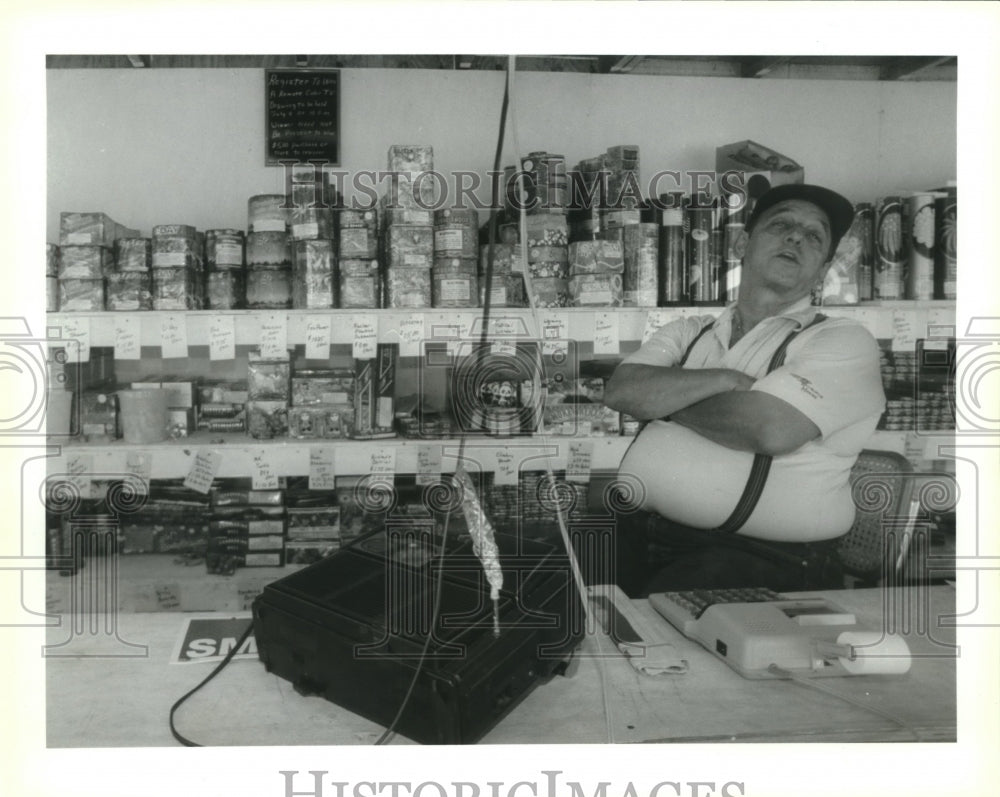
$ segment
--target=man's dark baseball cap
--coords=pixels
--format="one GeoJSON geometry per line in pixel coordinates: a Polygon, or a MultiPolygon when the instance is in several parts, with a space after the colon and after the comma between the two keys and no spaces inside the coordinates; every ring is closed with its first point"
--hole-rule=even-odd
{"type": "Polygon", "coordinates": [[[838,193],[820,186],[800,183],[782,185],[772,188],[760,197],[754,206],[745,228],[748,234],[752,231],[757,221],[764,212],[778,203],[788,200],[801,200],[809,202],[817,206],[825,212],[829,220],[831,233],[831,253],[835,250],[840,240],[853,224],[854,209],[850,201],[838,193]]]}

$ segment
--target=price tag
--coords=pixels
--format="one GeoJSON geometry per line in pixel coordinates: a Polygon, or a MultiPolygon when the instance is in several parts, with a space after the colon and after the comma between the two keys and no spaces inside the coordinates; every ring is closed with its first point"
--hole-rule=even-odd
{"type": "Polygon", "coordinates": [[[387,476],[391,477],[395,474],[396,466],[396,447],[385,446],[385,447],[370,448],[368,452],[369,468],[369,473],[373,475],[387,476]]]}
{"type": "Polygon", "coordinates": [[[472,323],[468,317],[461,315],[456,315],[452,317],[441,316],[435,323],[433,329],[433,339],[438,340],[447,340],[446,346],[448,354],[453,356],[458,355],[466,356],[471,353],[469,347],[472,323]]]}
{"type": "Polygon", "coordinates": [[[149,452],[135,451],[129,451],[126,455],[125,472],[134,475],[141,481],[141,490],[142,494],[148,494],[148,487],[151,477],[153,455],[149,452]]]}
{"type": "Polygon", "coordinates": [[[547,313],[541,317],[542,354],[550,356],[568,355],[569,322],[567,313],[547,313]]]}
{"type": "Polygon", "coordinates": [[[423,355],[422,346],[424,338],[424,317],[420,314],[413,314],[401,320],[399,331],[400,357],[418,357],[423,355]]]}
{"type": "Polygon", "coordinates": [[[926,439],[914,433],[906,433],[904,441],[904,455],[911,463],[918,464],[924,459],[924,454],[926,443],[926,439]]]}
{"type": "Polygon", "coordinates": [[[513,358],[517,356],[517,349],[515,341],[505,340],[495,340],[491,342],[491,354],[501,356],[505,356],[513,358]]]}
{"type": "Polygon", "coordinates": [[[212,451],[198,451],[186,476],[183,483],[186,488],[205,494],[209,492],[222,461],[222,454],[212,451]]]}
{"type": "Polygon", "coordinates": [[[620,353],[620,346],[618,317],[614,313],[606,312],[599,312],[595,314],[594,339],[594,354],[612,354],[616,355],[620,353]]]}
{"type": "Polygon", "coordinates": [[[261,356],[267,359],[284,359],[288,357],[287,336],[287,318],[285,314],[269,313],[261,321],[259,344],[261,356]]]}
{"type": "Polygon", "coordinates": [[[956,326],[953,312],[943,308],[934,308],[928,311],[927,336],[924,343],[925,350],[947,350],[949,339],[955,336],[956,326]]]}
{"type": "Polygon", "coordinates": [[[646,316],[644,329],[641,342],[644,343],[648,341],[655,331],[667,323],[668,319],[667,311],[660,309],[652,309],[647,312],[646,316]]]}
{"type": "Polygon", "coordinates": [[[354,359],[364,360],[375,359],[377,352],[378,320],[376,315],[372,314],[354,315],[353,322],[352,355],[354,359]]]}
{"type": "Polygon", "coordinates": [[[306,359],[313,359],[328,360],[330,355],[331,333],[331,319],[327,316],[308,316],[306,322],[305,355],[306,359]]]}
{"type": "Polygon", "coordinates": [[[231,315],[215,316],[211,322],[209,332],[209,350],[210,360],[235,360],[235,330],[234,317],[231,315]]]}
{"type": "Polygon", "coordinates": [[[916,312],[906,310],[894,310],[892,314],[892,350],[898,352],[915,352],[916,336],[916,312]]]}
{"type": "Polygon", "coordinates": [[[92,498],[91,489],[91,475],[93,471],[93,456],[89,454],[72,454],[66,457],[66,472],[67,480],[83,500],[92,498]]]}
{"type": "Polygon", "coordinates": [[[491,319],[489,332],[493,336],[499,338],[515,339],[519,336],[523,329],[521,319],[517,317],[505,316],[501,316],[491,319]]]}
{"type": "Polygon", "coordinates": [[[114,323],[114,356],[116,360],[140,360],[140,340],[141,322],[138,317],[129,315],[115,316],[114,323]]]}
{"type": "Polygon", "coordinates": [[[433,484],[440,480],[442,469],[442,450],[440,445],[420,444],[417,450],[417,472],[415,478],[416,484],[421,485],[433,484]]]}
{"type": "Polygon", "coordinates": [[[162,358],[188,358],[188,344],[186,320],[186,316],[177,314],[172,314],[161,317],[161,330],[160,337],[162,358]]]}
{"type": "Polygon", "coordinates": [[[91,333],[90,326],[90,319],[85,317],[81,318],[68,316],[64,318],[61,334],[65,342],[67,362],[72,363],[89,362],[91,333]]]}
{"type": "Polygon", "coordinates": [[[308,486],[310,490],[334,490],[336,486],[334,453],[333,448],[323,447],[311,447],[310,452],[308,486]]]}
{"type": "Polygon", "coordinates": [[[508,449],[494,449],[494,456],[495,460],[494,471],[494,484],[500,486],[516,486],[518,483],[518,463],[512,450],[508,449]]]}
{"type": "Polygon", "coordinates": [[[568,482],[583,483],[588,483],[590,479],[593,450],[593,441],[580,440],[570,443],[568,448],[566,478],[568,482]]]}
{"type": "Polygon", "coordinates": [[[277,472],[271,457],[271,453],[268,449],[262,448],[252,454],[252,462],[251,485],[253,490],[275,490],[279,488],[279,482],[277,472]]]}

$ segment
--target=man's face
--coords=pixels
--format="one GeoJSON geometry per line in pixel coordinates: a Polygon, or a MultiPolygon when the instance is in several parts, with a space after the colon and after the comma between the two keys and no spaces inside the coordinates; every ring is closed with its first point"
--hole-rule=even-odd
{"type": "Polygon", "coordinates": [[[743,259],[741,286],[747,289],[766,288],[791,302],[808,295],[824,275],[831,255],[830,248],[832,240],[828,216],[819,207],[803,200],[793,199],[783,201],[768,209],[757,221],[750,236],[744,233],[737,248],[743,259]]]}

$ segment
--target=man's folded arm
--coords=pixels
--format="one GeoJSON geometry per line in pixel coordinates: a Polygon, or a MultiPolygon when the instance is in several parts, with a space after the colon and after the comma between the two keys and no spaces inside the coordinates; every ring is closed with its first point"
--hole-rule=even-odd
{"type": "Polygon", "coordinates": [[[662,418],[714,396],[734,391],[744,394],[755,381],[740,371],[719,368],[699,369],[687,369],[680,367],[625,363],[617,368],[605,389],[604,404],[641,420],[662,418]]]}

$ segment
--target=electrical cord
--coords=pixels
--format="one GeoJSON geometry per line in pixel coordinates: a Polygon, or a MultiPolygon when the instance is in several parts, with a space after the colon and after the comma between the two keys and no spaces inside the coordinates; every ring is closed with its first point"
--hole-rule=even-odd
{"type": "Polygon", "coordinates": [[[172,706],[169,713],[169,724],[171,732],[175,739],[185,746],[190,747],[201,747],[202,745],[185,738],[175,727],[175,715],[177,711],[184,702],[214,678],[227,666],[248,639],[253,629],[252,619],[246,629],[222,661],[214,668],[212,672],[192,689],[176,701],[172,706]]]}
{"type": "Polygon", "coordinates": [[[923,738],[917,729],[898,716],[866,704],[856,699],[820,684],[816,679],[805,677],[798,673],[781,667],[776,664],[771,664],[768,668],[769,672],[784,678],[790,679],[801,686],[813,689],[841,700],[849,704],[885,719],[897,725],[911,734],[916,742],[922,742],[923,738]]]}

